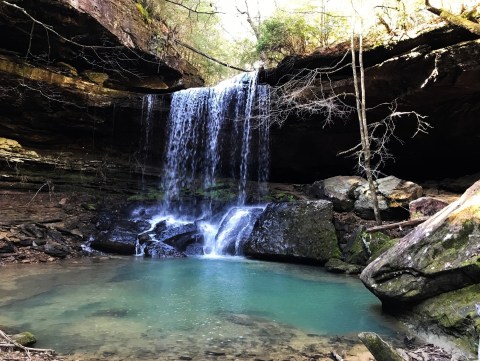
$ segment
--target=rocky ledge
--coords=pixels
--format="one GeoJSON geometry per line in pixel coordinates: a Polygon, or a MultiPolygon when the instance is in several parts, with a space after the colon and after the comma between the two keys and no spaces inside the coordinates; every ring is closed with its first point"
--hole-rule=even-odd
{"type": "Polygon", "coordinates": [[[421,324],[430,333],[433,327],[455,337],[454,341],[472,352],[476,349],[480,327],[480,320],[474,307],[478,300],[480,277],[480,181],[477,181],[456,201],[441,210],[400,240],[391,248],[370,263],[361,274],[362,282],[381,300],[386,310],[396,312],[407,310],[417,325],[421,324]]]}

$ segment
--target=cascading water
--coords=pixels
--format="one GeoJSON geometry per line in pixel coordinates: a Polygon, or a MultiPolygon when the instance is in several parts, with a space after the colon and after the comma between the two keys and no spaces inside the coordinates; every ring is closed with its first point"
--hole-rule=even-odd
{"type": "Polygon", "coordinates": [[[155,100],[156,100],[155,96],[151,94],[148,94],[143,97],[142,103],[141,126],[142,132],[140,137],[139,152],[140,158],[138,161],[140,164],[142,174],[142,178],[145,174],[145,172],[147,161],[148,156],[151,150],[151,142],[153,127],[153,115],[155,100]]]}
{"type": "MultiPolygon", "coordinates": [[[[180,91],[173,95],[168,126],[169,131],[167,144],[162,188],[165,194],[165,209],[171,209],[173,201],[179,201],[181,191],[201,189],[207,190],[214,186],[219,175],[229,176],[239,181],[236,205],[244,205],[246,201],[247,181],[252,175],[252,148],[255,147],[260,154],[256,157],[259,171],[256,177],[260,182],[265,182],[268,172],[268,126],[266,119],[269,95],[267,85],[258,85],[256,73],[246,73],[225,81],[212,88],[197,88],[180,91]],[[257,144],[252,144],[254,131],[256,131],[257,144]]],[[[182,213],[193,211],[188,208],[189,204],[183,204],[182,213]]],[[[210,216],[212,209],[202,208],[205,216],[210,216]]]]}
{"type": "Polygon", "coordinates": [[[269,105],[269,86],[258,84],[258,73],[244,73],[210,88],[194,88],[180,91],[172,94],[171,109],[167,125],[167,138],[163,171],[162,188],[164,200],[161,206],[161,216],[155,219],[176,218],[196,225],[204,240],[204,252],[211,255],[232,254],[241,254],[242,243],[252,230],[254,224],[262,208],[244,206],[247,202],[247,191],[251,191],[249,179],[258,179],[257,198],[265,194],[268,175],[269,129],[268,123],[269,105]],[[231,209],[222,217],[218,215],[219,209],[213,206],[214,199],[212,195],[224,190],[220,177],[236,180],[236,194],[230,202],[231,209]],[[203,198],[198,205],[198,198],[203,198]]]}

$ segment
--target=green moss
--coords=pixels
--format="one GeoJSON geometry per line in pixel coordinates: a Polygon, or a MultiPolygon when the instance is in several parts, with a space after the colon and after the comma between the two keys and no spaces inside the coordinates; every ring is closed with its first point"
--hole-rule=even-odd
{"type": "Polygon", "coordinates": [[[141,3],[137,2],[135,4],[141,15],[145,23],[150,24],[152,20],[149,13],[141,3]]]}
{"type": "Polygon", "coordinates": [[[97,209],[97,205],[93,203],[83,203],[85,204],[81,204],[82,208],[88,211],[96,211],[97,209]]]}
{"type": "Polygon", "coordinates": [[[428,322],[427,327],[432,324],[438,327],[448,334],[454,336],[454,342],[462,349],[472,352],[476,351],[480,329],[480,317],[476,314],[475,307],[475,303],[479,303],[480,285],[476,284],[456,291],[445,293],[424,302],[414,308],[414,311],[423,323],[428,322]]]}
{"type": "Polygon", "coordinates": [[[352,263],[363,264],[367,262],[369,263],[394,246],[398,241],[389,237],[381,232],[368,233],[366,232],[362,232],[358,234],[352,247],[348,252],[348,256],[347,261],[352,263]],[[370,258],[366,252],[364,244],[366,244],[370,253],[370,258]],[[358,263],[363,261],[364,263],[358,263]]]}
{"type": "Polygon", "coordinates": [[[363,244],[362,239],[367,233],[362,232],[358,234],[353,243],[349,248],[345,250],[345,261],[349,263],[360,265],[366,265],[369,256],[366,251],[363,244]]]}
{"type": "Polygon", "coordinates": [[[358,335],[359,338],[364,344],[372,354],[376,360],[381,361],[404,361],[403,357],[389,344],[387,343],[376,334],[371,332],[363,332],[358,335]]]}
{"type": "Polygon", "coordinates": [[[12,336],[12,339],[19,344],[23,346],[28,346],[33,345],[37,341],[35,337],[32,333],[28,332],[23,332],[12,336]]]}
{"type": "Polygon", "coordinates": [[[419,267],[427,273],[437,272],[444,269],[448,263],[456,267],[466,267],[472,265],[477,265],[478,259],[474,255],[469,258],[465,256],[472,247],[473,239],[470,238],[477,233],[474,237],[478,237],[478,225],[475,221],[467,220],[461,224],[461,229],[457,231],[453,231],[446,225],[439,228],[432,237],[432,241],[428,242],[428,246],[423,249],[416,250],[416,254],[423,254],[422,259],[419,259],[419,267]]]}
{"type": "Polygon", "coordinates": [[[164,193],[156,189],[151,188],[144,192],[128,197],[127,200],[130,201],[140,201],[138,202],[147,201],[160,201],[164,199],[164,193]]]}

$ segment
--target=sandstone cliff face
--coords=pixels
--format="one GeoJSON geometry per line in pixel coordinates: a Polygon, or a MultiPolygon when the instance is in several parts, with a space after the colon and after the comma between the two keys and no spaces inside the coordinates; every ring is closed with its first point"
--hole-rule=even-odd
{"type": "MultiPolygon", "coordinates": [[[[168,111],[161,95],[147,97],[146,94],[167,92],[186,87],[203,85],[202,81],[195,69],[162,41],[168,36],[167,30],[160,22],[150,19],[146,21],[134,2],[129,0],[109,1],[85,0],[27,0],[21,1],[0,2],[0,117],[0,133],[3,138],[18,142],[22,149],[37,151],[38,158],[26,157],[24,152],[17,158],[13,153],[1,160],[2,171],[14,177],[21,176],[14,160],[21,161],[23,178],[41,170],[67,169],[98,173],[91,164],[101,164],[109,178],[120,173],[128,177],[130,171],[145,174],[147,147],[146,140],[153,131],[163,137],[163,121],[168,111]],[[148,120],[150,127],[147,131],[144,126],[148,120]]],[[[154,165],[158,165],[162,148],[161,141],[150,159],[155,158],[154,165]]],[[[51,173],[43,176],[57,178],[51,173]]]]}
{"type": "MultiPolygon", "coordinates": [[[[425,132],[412,137],[416,130],[414,117],[396,118],[396,134],[404,143],[393,141],[388,145],[396,161],[387,161],[382,171],[386,174],[394,174],[400,178],[414,180],[439,179],[476,173],[480,170],[477,164],[471,161],[470,156],[477,153],[477,146],[480,135],[480,125],[477,114],[480,110],[480,52],[480,43],[476,36],[460,29],[444,28],[427,33],[418,38],[404,41],[389,48],[378,47],[365,53],[367,106],[376,110],[368,112],[367,118],[372,122],[383,119],[389,107],[378,107],[379,104],[395,101],[396,111],[414,111],[425,116],[431,127],[425,132]]],[[[355,159],[339,156],[337,152],[350,149],[358,143],[357,120],[353,114],[347,118],[325,126],[322,116],[291,116],[281,128],[273,129],[271,149],[272,153],[271,168],[272,177],[278,180],[301,182],[311,182],[340,174],[354,174],[355,159]]],[[[264,80],[272,84],[281,83],[298,74],[302,74],[302,70],[332,66],[342,59],[344,52],[336,55],[317,53],[311,56],[286,59],[278,68],[264,73],[264,80]]],[[[330,77],[331,83],[323,83],[324,90],[331,88],[337,94],[352,91],[351,68],[347,66],[330,77]]],[[[343,61],[346,65],[350,60],[348,54],[343,61]]]]}

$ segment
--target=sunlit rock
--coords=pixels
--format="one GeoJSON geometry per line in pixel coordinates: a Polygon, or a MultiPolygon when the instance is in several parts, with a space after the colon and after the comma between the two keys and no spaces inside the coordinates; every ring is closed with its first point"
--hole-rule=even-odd
{"type": "Polygon", "coordinates": [[[429,298],[445,292],[456,290],[480,282],[480,180],[465,192],[460,199],[443,209],[404,237],[394,246],[371,263],[367,267],[361,274],[361,278],[365,285],[386,304],[409,303],[429,298]]]}

